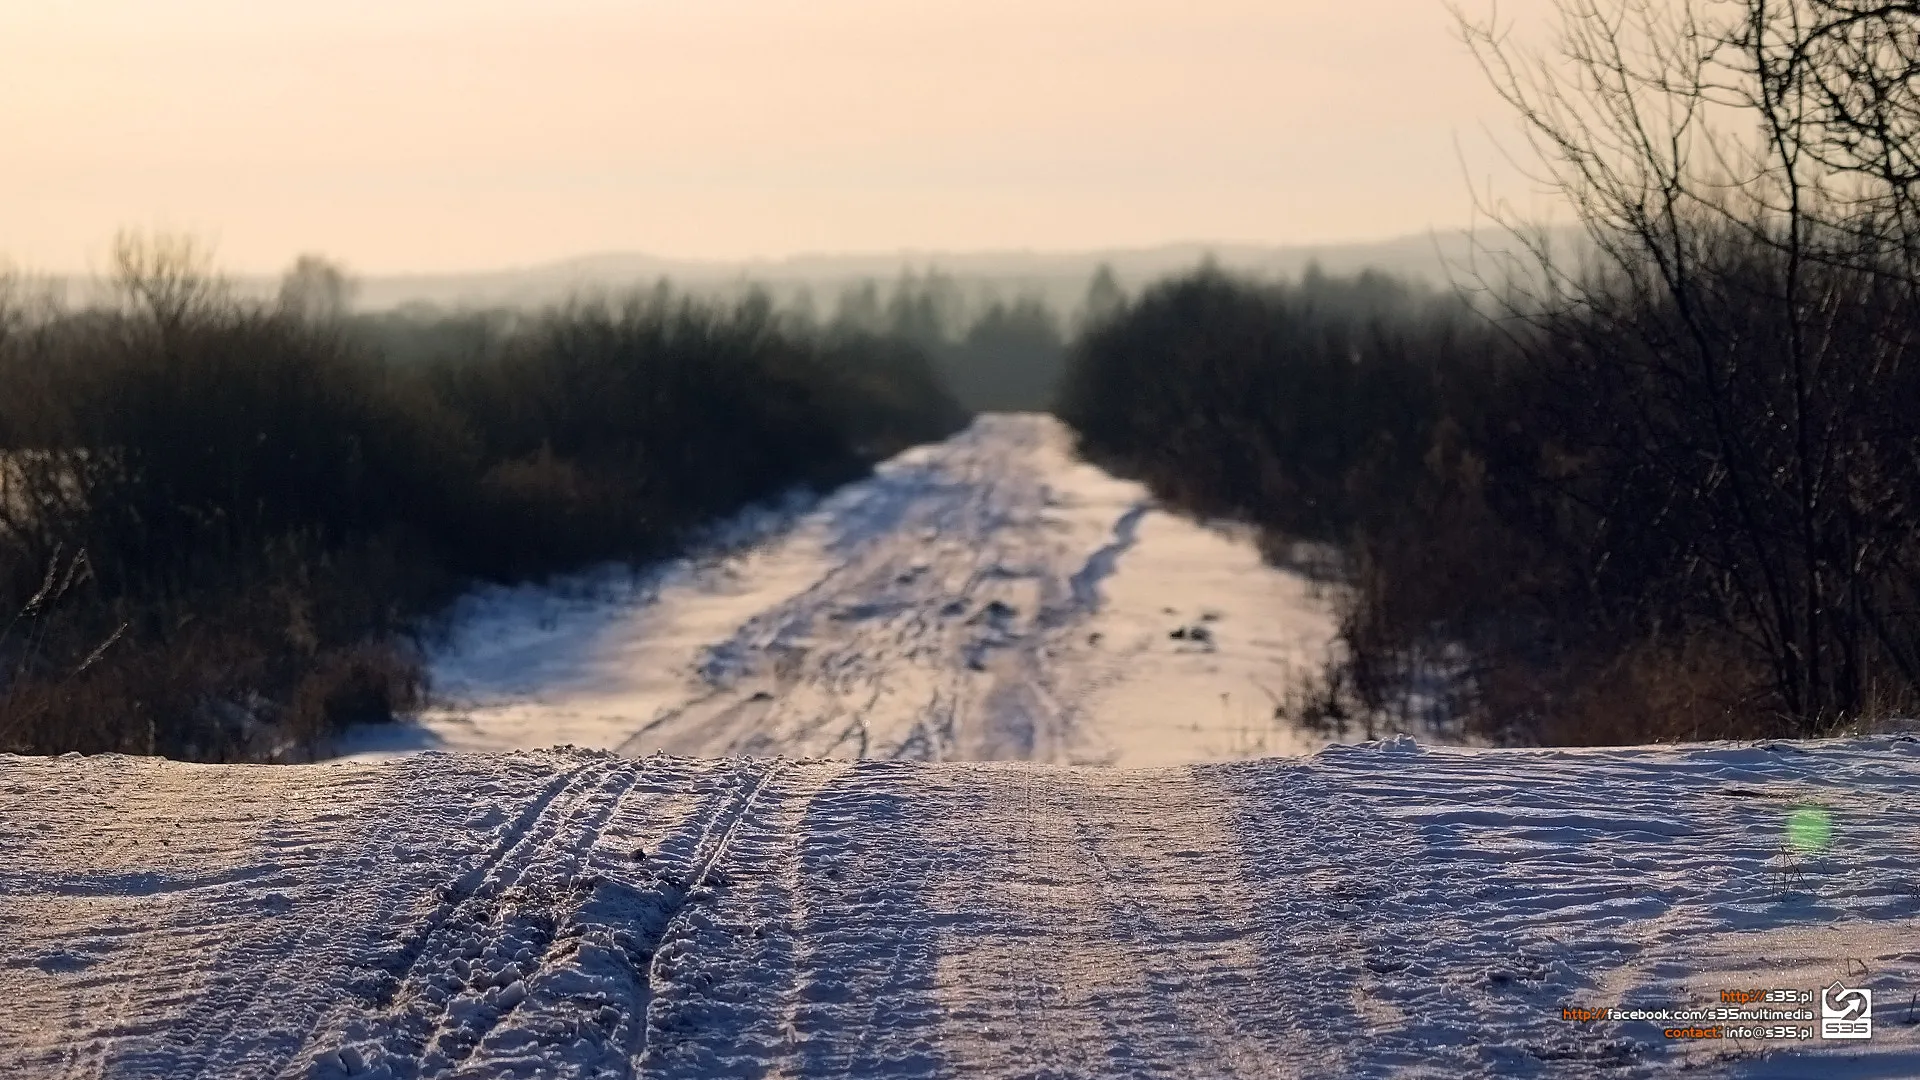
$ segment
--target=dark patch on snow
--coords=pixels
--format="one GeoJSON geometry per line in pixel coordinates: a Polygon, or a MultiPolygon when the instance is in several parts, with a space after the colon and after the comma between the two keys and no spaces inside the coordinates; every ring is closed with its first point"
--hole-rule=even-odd
{"type": "Polygon", "coordinates": [[[64,948],[59,948],[42,954],[31,961],[31,965],[48,974],[69,974],[82,971],[98,962],[100,957],[64,948]]]}

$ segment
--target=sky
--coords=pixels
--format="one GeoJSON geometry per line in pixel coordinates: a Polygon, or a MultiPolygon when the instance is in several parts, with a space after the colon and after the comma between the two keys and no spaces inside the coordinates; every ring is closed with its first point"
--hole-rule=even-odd
{"type": "Polygon", "coordinates": [[[0,260],[51,273],[97,268],[118,228],[195,233],[235,272],[272,271],[313,250],[365,273],[503,268],[610,250],[718,260],[840,252],[1108,249],[1190,241],[1295,244],[1377,239],[1468,223],[1474,186],[1519,183],[1492,144],[1514,128],[1435,0],[327,0],[0,0],[0,260]]]}

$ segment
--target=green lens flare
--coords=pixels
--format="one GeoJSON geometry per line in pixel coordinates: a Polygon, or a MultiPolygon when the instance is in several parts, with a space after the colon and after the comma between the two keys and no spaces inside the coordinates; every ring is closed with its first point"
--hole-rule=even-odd
{"type": "Polygon", "coordinates": [[[1788,840],[1792,847],[1803,854],[1817,852],[1829,846],[1832,835],[1832,823],[1830,815],[1824,809],[1814,806],[1802,806],[1792,811],[1787,818],[1786,827],[1788,840]]]}

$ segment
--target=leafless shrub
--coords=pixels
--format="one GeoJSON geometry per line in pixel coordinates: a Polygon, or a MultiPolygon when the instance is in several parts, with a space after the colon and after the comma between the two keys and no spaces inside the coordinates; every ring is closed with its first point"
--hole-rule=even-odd
{"type": "Polygon", "coordinates": [[[421,702],[424,669],[405,639],[470,577],[532,578],[589,562],[660,555],[686,530],[796,484],[843,481],[905,443],[947,434],[965,418],[914,349],[794,329],[751,302],[724,309],[657,294],[622,303],[576,303],[512,325],[449,323],[422,362],[400,363],[379,352],[380,334],[352,324],[328,265],[297,265],[282,303],[253,306],[235,299],[212,272],[205,249],[186,238],[124,234],[114,247],[117,306],[0,322],[0,610],[29,607],[32,639],[0,642],[0,657],[15,661],[0,703],[0,748],[36,753],[111,750],[208,759],[285,760],[309,754],[343,724],[386,719],[421,702]],[[45,568],[81,549],[86,573],[63,585],[57,610],[40,603],[45,568]]]}

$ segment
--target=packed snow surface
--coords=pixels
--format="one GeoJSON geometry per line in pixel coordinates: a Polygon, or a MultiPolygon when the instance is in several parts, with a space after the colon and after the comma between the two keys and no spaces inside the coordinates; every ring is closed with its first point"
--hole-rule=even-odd
{"type": "Polygon", "coordinates": [[[702,555],[639,576],[619,572],[469,598],[434,661],[441,688],[459,703],[410,725],[356,735],[351,759],[311,767],[193,766],[146,758],[0,758],[0,1077],[1022,1077],[1920,1076],[1920,741],[1898,734],[1804,743],[1530,751],[1424,746],[1407,737],[1328,747],[1273,723],[1273,701],[1324,657],[1333,621],[1310,577],[1262,566],[1243,537],[1157,512],[1140,489],[1073,461],[1059,427],[1039,417],[989,417],[952,441],[910,452],[833,497],[745,514],[702,555]],[[1723,1008],[1722,991],[1824,988],[1874,992],[1870,1040],[1672,1039],[1682,1020],[1570,1019],[1567,1010],[1723,1008]]]}
{"type": "Polygon", "coordinates": [[[1323,744],[1274,719],[1276,704],[1323,664],[1337,628],[1323,588],[1307,575],[1265,566],[1247,538],[1152,508],[1145,490],[1075,459],[1067,430],[1044,415],[987,415],[954,439],[909,451],[815,505],[754,510],[731,524],[709,553],[638,575],[614,569],[551,586],[487,590],[462,603],[433,665],[437,690],[457,703],[407,727],[361,732],[342,749],[366,754],[415,749],[502,750],[566,744],[641,753],[1031,761],[1135,767],[1310,751],[1323,744]]]}
{"type": "Polygon", "coordinates": [[[1694,1076],[1920,1076],[1920,1039],[1907,996],[1920,979],[1919,740],[1884,736],[1840,742],[1656,750],[1506,752],[1387,744],[1333,747],[1306,758],[1129,770],[1008,763],[642,758],[583,751],[448,755],[296,767],[207,767],[131,758],[0,759],[0,990],[0,1076],[580,1077],[1635,1076],[1685,1068],[1694,1076]],[[1824,987],[1839,978],[1878,991],[1873,1039],[1859,1044],[1671,1040],[1658,1022],[1568,1022],[1563,1007],[1711,1005],[1723,988],[1824,987]],[[1792,808],[1818,804],[1830,818],[1830,845],[1803,854],[1782,847],[1792,808]]]}

